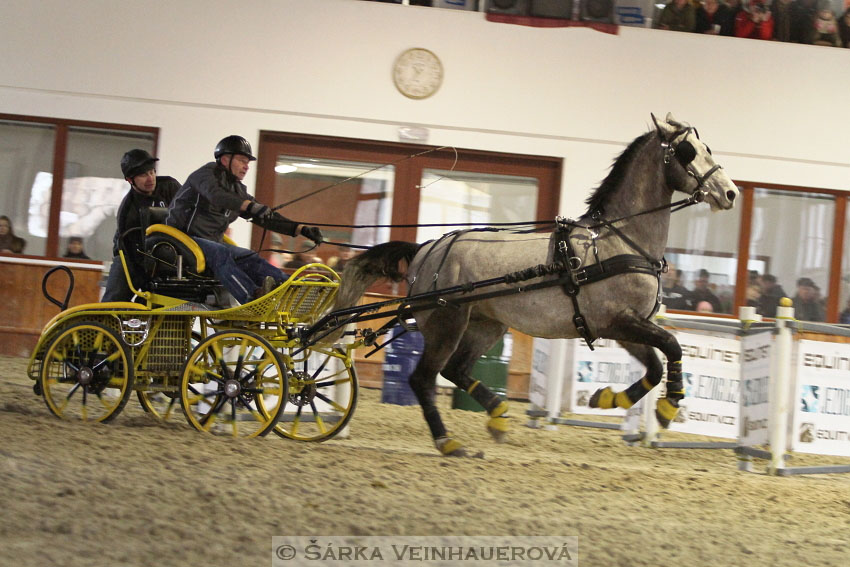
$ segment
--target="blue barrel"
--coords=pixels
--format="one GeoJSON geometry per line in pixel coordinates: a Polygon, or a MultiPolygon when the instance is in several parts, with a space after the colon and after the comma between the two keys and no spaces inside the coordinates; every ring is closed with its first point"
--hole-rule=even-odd
{"type": "MultiPolygon", "coordinates": [[[[494,393],[505,399],[507,395],[507,383],[509,372],[509,365],[512,349],[512,336],[507,334],[501,339],[477,361],[470,373],[471,377],[485,385],[494,393]]],[[[452,402],[452,408],[473,411],[484,411],[481,405],[463,390],[457,388],[453,391],[452,402]]]]}
{"type": "Polygon", "coordinates": [[[417,331],[404,332],[401,327],[397,326],[393,329],[391,336],[396,338],[385,347],[385,360],[383,364],[383,381],[381,402],[399,405],[416,405],[418,401],[409,384],[409,378],[418,363],[424,348],[424,339],[421,333],[417,331]]]}

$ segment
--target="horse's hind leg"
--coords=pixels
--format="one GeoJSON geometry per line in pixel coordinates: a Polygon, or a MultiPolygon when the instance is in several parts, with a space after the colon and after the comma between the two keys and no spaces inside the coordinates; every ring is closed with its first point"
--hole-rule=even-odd
{"type": "Polygon", "coordinates": [[[507,330],[506,326],[495,321],[482,319],[472,319],[457,348],[442,371],[442,375],[467,393],[487,411],[490,418],[487,423],[487,430],[498,443],[504,441],[509,427],[507,402],[493,392],[479,381],[472,378],[470,372],[477,361],[507,330]]]}
{"type": "Polygon", "coordinates": [[[429,428],[437,448],[443,455],[465,456],[466,454],[462,444],[448,434],[435,403],[436,377],[456,349],[468,323],[469,315],[469,308],[443,308],[430,313],[418,323],[425,340],[424,352],[409,379],[410,385],[422,409],[424,418],[429,428]]]}
{"type": "Polygon", "coordinates": [[[648,374],[623,391],[615,393],[610,387],[603,388],[594,393],[589,402],[590,407],[609,409],[614,407],[629,408],[660,382],[661,376],[661,363],[650,347],[658,348],[667,357],[667,389],[666,396],[657,402],[656,415],[660,425],[666,429],[678,412],[679,402],[684,396],[684,388],[682,378],[682,350],[674,336],[660,327],[638,316],[633,310],[629,309],[616,318],[609,328],[599,332],[600,336],[617,340],[632,354],[646,366],[648,374]]]}

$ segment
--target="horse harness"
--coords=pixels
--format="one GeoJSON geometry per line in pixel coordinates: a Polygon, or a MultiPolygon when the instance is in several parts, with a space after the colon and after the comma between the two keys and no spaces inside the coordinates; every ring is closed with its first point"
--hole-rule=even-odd
{"type": "MultiPolygon", "coordinates": [[[[706,181],[722,167],[717,163],[702,175],[690,163],[696,158],[696,148],[686,140],[675,143],[676,139],[693,131],[699,139],[699,135],[693,127],[684,127],[673,134],[668,141],[662,141],[661,145],[664,149],[664,165],[670,165],[674,160],[698,183],[688,198],[622,218],[611,220],[601,219],[601,211],[595,211],[590,218],[597,222],[593,226],[585,226],[564,217],[557,217],[553,237],[554,247],[552,264],[535,266],[503,276],[504,283],[513,283],[547,275],[558,275],[557,279],[541,282],[524,289],[539,289],[560,284],[564,292],[571,299],[574,309],[573,324],[590,349],[594,350],[593,344],[595,338],[580,310],[578,295],[581,287],[621,274],[644,274],[654,276],[658,284],[655,307],[646,317],[651,318],[658,310],[661,304],[661,274],[667,271],[666,259],[655,260],[641,247],[614,225],[618,222],[664,209],[677,210],[703,201],[707,192],[704,188],[706,181]],[[604,260],[599,259],[596,241],[599,235],[597,228],[608,228],[638,254],[620,254],[604,260]],[[582,260],[575,253],[570,236],[574,228],[582,228],[589,231],[596,263],[582,267],[582,260]]],[[[455,231],[445,234],[434,243],[420,264],[420,269],[425,265],[427,258],[444,239],[448,241],[433,277],[432,290],[436,292],[439,274],[453,246],[461,236],[469,232],[498,231],[494,228],[477,228],[455,231]]],[[[496,297],[505,293],[494,292],[477,298],[496,297]]],[[[418,277],[418,270],[410,282],[411,287],[418,277]]]]}

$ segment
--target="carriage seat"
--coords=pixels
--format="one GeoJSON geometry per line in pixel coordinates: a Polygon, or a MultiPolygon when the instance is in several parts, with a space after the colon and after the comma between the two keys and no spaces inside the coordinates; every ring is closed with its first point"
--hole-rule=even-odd
{"type": "MultiPolygon", "coordinates": [[[[218,280],[213,277],[202,251],[195,241],[185,233],[163,223],[168,213],[166,208],[152,207],[142,220],[145,230],[144,248],[145,252],[145,271],[150,290],[156,293],[190,301],[204,303],[211,294],[217,297],[216,303],[222,304],[223,289],[218,280]]],[[[226,237],[225,242],[229,244],[235,244],[226,237]]]]}

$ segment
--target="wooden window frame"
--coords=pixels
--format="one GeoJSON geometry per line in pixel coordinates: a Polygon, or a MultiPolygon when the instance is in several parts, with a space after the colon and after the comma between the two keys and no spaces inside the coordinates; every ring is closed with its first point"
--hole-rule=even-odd
{"type": "Polygon", "coordinates": [[[0,113],[0,120],[46,125],[55,127],[55,137],[53,150],[52,187],[44,256],[18,255],[22,257],[59,259],[59,226],[66,161],[69,128],[88,128],[96,130],[116,130],[151,134],[153,139],[153,156],[157,155],[159,128],[133,125],[26,115],[19,115],[0,113]]]}

